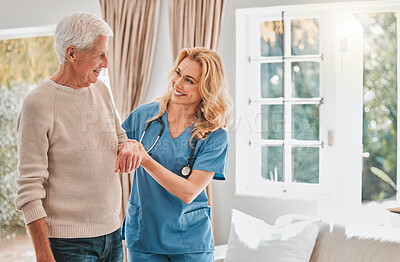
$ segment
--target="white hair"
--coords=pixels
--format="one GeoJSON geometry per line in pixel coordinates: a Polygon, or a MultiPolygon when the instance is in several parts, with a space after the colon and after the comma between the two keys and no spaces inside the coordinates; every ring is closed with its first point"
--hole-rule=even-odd
{"type": "Polygon", "coordinates": [[[66,62],[66,48],[71,45],[75,47],[79,52],[83,52],[92,48],[99,35],[107,37],[113,36],[112,30],[104,20],[93,14],[84,12],[80,12],[78,13],[74,13],[65,17],[57,24],[55,34],[55,42],[54,46],[57,57],[60,63],[63,64],[66,62]]]}

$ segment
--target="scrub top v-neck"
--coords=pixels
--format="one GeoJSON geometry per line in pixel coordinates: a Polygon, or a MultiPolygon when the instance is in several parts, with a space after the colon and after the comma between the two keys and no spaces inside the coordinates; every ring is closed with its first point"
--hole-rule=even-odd
{"type": "MultiPolygon", "coordinates": [[[[126,246],[134,251],[162,254],[174,254],[212,252],[214,248],[208,199],[204,189],[191,204],[187,204],[161,186],[140,166],[135,172],[133,183],[123,227],[123,234],[126,246]]],[[[186,128],[178,137],[172,138],[169,127],[167,112],[161,118],[165,125],[165,129],[157,143],[151,151],[151,157],[167,169],[179,176],[183,177],[180,173],[180,169],[187,164],[192,149],[189,145],[191,127],[186,128]]],[[[214,179],[225,180],[228,145],[228,136],[225,130],[220,129],[208,135],[206,139],[198,141],[194,154],[192,169],[214,172],[214,179]]],[[[139,141],[148,120],[159,113],[159,102],[154,102],[140,106],[129,115],[122,126],[126,131],[128,138],[139,141]]],[[[152,146],[161,128],[161,124],[155,121],[149,127],[141,142],[146,150],[152,146]]]]}

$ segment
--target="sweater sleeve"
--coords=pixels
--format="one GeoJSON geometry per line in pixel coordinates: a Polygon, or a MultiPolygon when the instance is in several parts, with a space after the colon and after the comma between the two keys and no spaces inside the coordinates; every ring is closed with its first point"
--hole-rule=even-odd
{"type": "Polygon", "coordinates": [[[116,129],[116,130],[118,138],[118,145],[120,146],[123,142],[127,141],[127,136],[125,130],[121,127],[121,123],[120,118],[117,111],[114,106],[115,117],[116,129]]]}
{"type": "Polygon", "coordinates": [[[49,177],[48,166],[48,158],[49,140],[51,136],[54,112],[53,101],[53,94],[39,94],[34,92],[28,95],[24,102],[17,122],[18,140],[18,172],[19,174],[17,180],[18,188],[15,203],[17,209],[23,212],[26,224],[47,216],[42,204],[42,199],[46,198],[46,192],[43,185],[49,177]]]}
{"type": "Polygon", "coordinates": [[[98,80],[98,85],[99,83],[102,87],[102,88],[104,91],[108,103],[110,103],[112,107],[115,123],[115,127],[118,139],[118,146],[119,146],[126,141],[127,141],[127,136],[125,131],[121,126],[121,122],[119,114],[115,106],[115,105],[111,90],[109,90],[107,86],[100,80],[98,80]]]}

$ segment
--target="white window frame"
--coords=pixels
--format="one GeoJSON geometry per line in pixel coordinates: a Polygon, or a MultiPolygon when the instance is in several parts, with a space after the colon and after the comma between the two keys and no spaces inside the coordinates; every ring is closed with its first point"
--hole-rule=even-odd
{"type": "MultiPolygon", "coordinates": [[[[303,199],[310,200],[327,199],[334,200],[339,209],[355,211],[361,207],[361,159],[362,127],[362,110],[359,112],[359,105],[362,109],[362,74],[355,78],[345,72],[342,63],[349,58],[343,49],[346,41],[341,22],[345,13],[380,12],[400,10],[400,3],[396,1],[320,4],[240,9],[236,10],[236,96],[235,105],[236,121],[235,125],[236,141],[236,195],[303,199]],[[259,39],[255,40],[254,35],[259,35],[259,27],[255,21],[280,20],[282,10],[287,18],[319,17],[320,35],[320,51],[323,56],[323,60],[320,64],[320,97],[324,97],[323,104],[320,108],[320,140],[324,143],[320,149],[319,184],[306,184],[302,183],[287,185],[286,190],[282,190],[282,183],[269,182],[261,178],[261,128],[260,121],[257,117],[257,111],[250,103],[260,97],[259,88],[251,88],[259,85],[259,76],[254,78],[254,72],[259,72],[258,68],[248,60],[259,50],[259,39]],[[349,94],[347,88],[351,85],[360,83],[361,76],[361,89],[353,93],[361,99],[354,106],[350,104],[354,101],[343,101],[349,94]],[[359,118],[355,121],[349,116],[348,107],[353,107],[353,115],[359,118]],[[348,135],[348,131],[355,127],[354,135],[348,135]]],[[[400,181],[400,170],[398,166],[398,181],[400,181]]],[[[290,155],[285,161],[292,161],[290,155]]],[[[290,34],[290,30],[286,30],[286,34],[290,34]]],[[[285,69],[290,71],[290,67],[285,69]]]]}
{"type": "MultiPolygon", "coordinates": [[[[262,21],[282,20],[282,11],[285,12],[285,28],[290,28],[290,19],[318,18],[320,29],[325,22],[318,9],[311,9],[298,12],[299,8],[287,7],[275,7],[264,9],[244,9],[236,11],[237,31],[237,58],[236,105],[237,123],[236,144],[237,148],[236,175],[236,194],[269,196],[310,198],[320,193],[321,187],[325,182],[323,177],[319,175],[319,184],[270,182],[261,178],[261,144],[274,145],[285,145],[285,170],[291,170],[292,155],[289,149],[296,145],[303,145],[320,148],[319,174],[323,172],[321,168],[324,158],[322,153],[326,148],[317,141],[297,141],[291,138],[291,114],[285,114],[285,141],[275,140],[261,141],[260,131],[260,107],[259,72],[258,53],[260,49],[259,32],[259,26],[262,21]],[[256,88],[243,88],[252,86],[256,88]],[[254,30],[246,30],[250,27],[254,30]],[[251,163],[244,166],[243,163],[251,163]],[[250,158],[245,160],[246,156],[250,158]]],[[[321,61],[320,57],[324,54],[323,49],[323,32],[320,30],[320,54],[302,58],[297,58],[286,55],[292,61],[318,61],[320,65],[320,98],[301,99],[287,97],[282,99],[261,99],[269,104],[281,104],[286,107],[291,107],[292,104],[319,104],[321,99],[324,95],[326,82],[324,75],[326,61],[321,61]]],[[[327,114],[325,107],[327,102],[324,97],[323,105],[319,108],[320,122],[320,141],[327,140],[324,136],[326,127],[325,119],[327,114]]],[[[285,59],[285,82],[284,87],[286,95],[291,93],[291,70],[290,63],[285,59]]],[[[285,42],[290,44],[291,30],[285,30],[285,42]]],[[[286,182],[291,180],[291,171],[284,173],[286,182]]],[[[286,54],[291,54],[290,45],[284,45],[286,54]]],[[[282,62],[281,58],[272,57],[264,60],[271,61],[275,60],[282,62]]]]}
{"type": "Polygon", "coordinates": [[[0,29],[0,40],[14,39],[27,38],[37,37],[48,36],[54,36],[55,32],[56,24],[41,26],[33,27],[14,28],[10,29],[0,29]]]}

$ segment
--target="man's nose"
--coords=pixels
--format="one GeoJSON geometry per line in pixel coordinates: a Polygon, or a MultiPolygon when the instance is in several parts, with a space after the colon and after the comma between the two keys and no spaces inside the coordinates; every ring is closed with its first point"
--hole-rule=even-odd
{"type": "Polygon", "coordinates": [[[106,54],[105,54],[103,58],[102,57],[102,62],[101,66],[104,68],[107,68],[108,66],[108,58],[106,54]]]}

